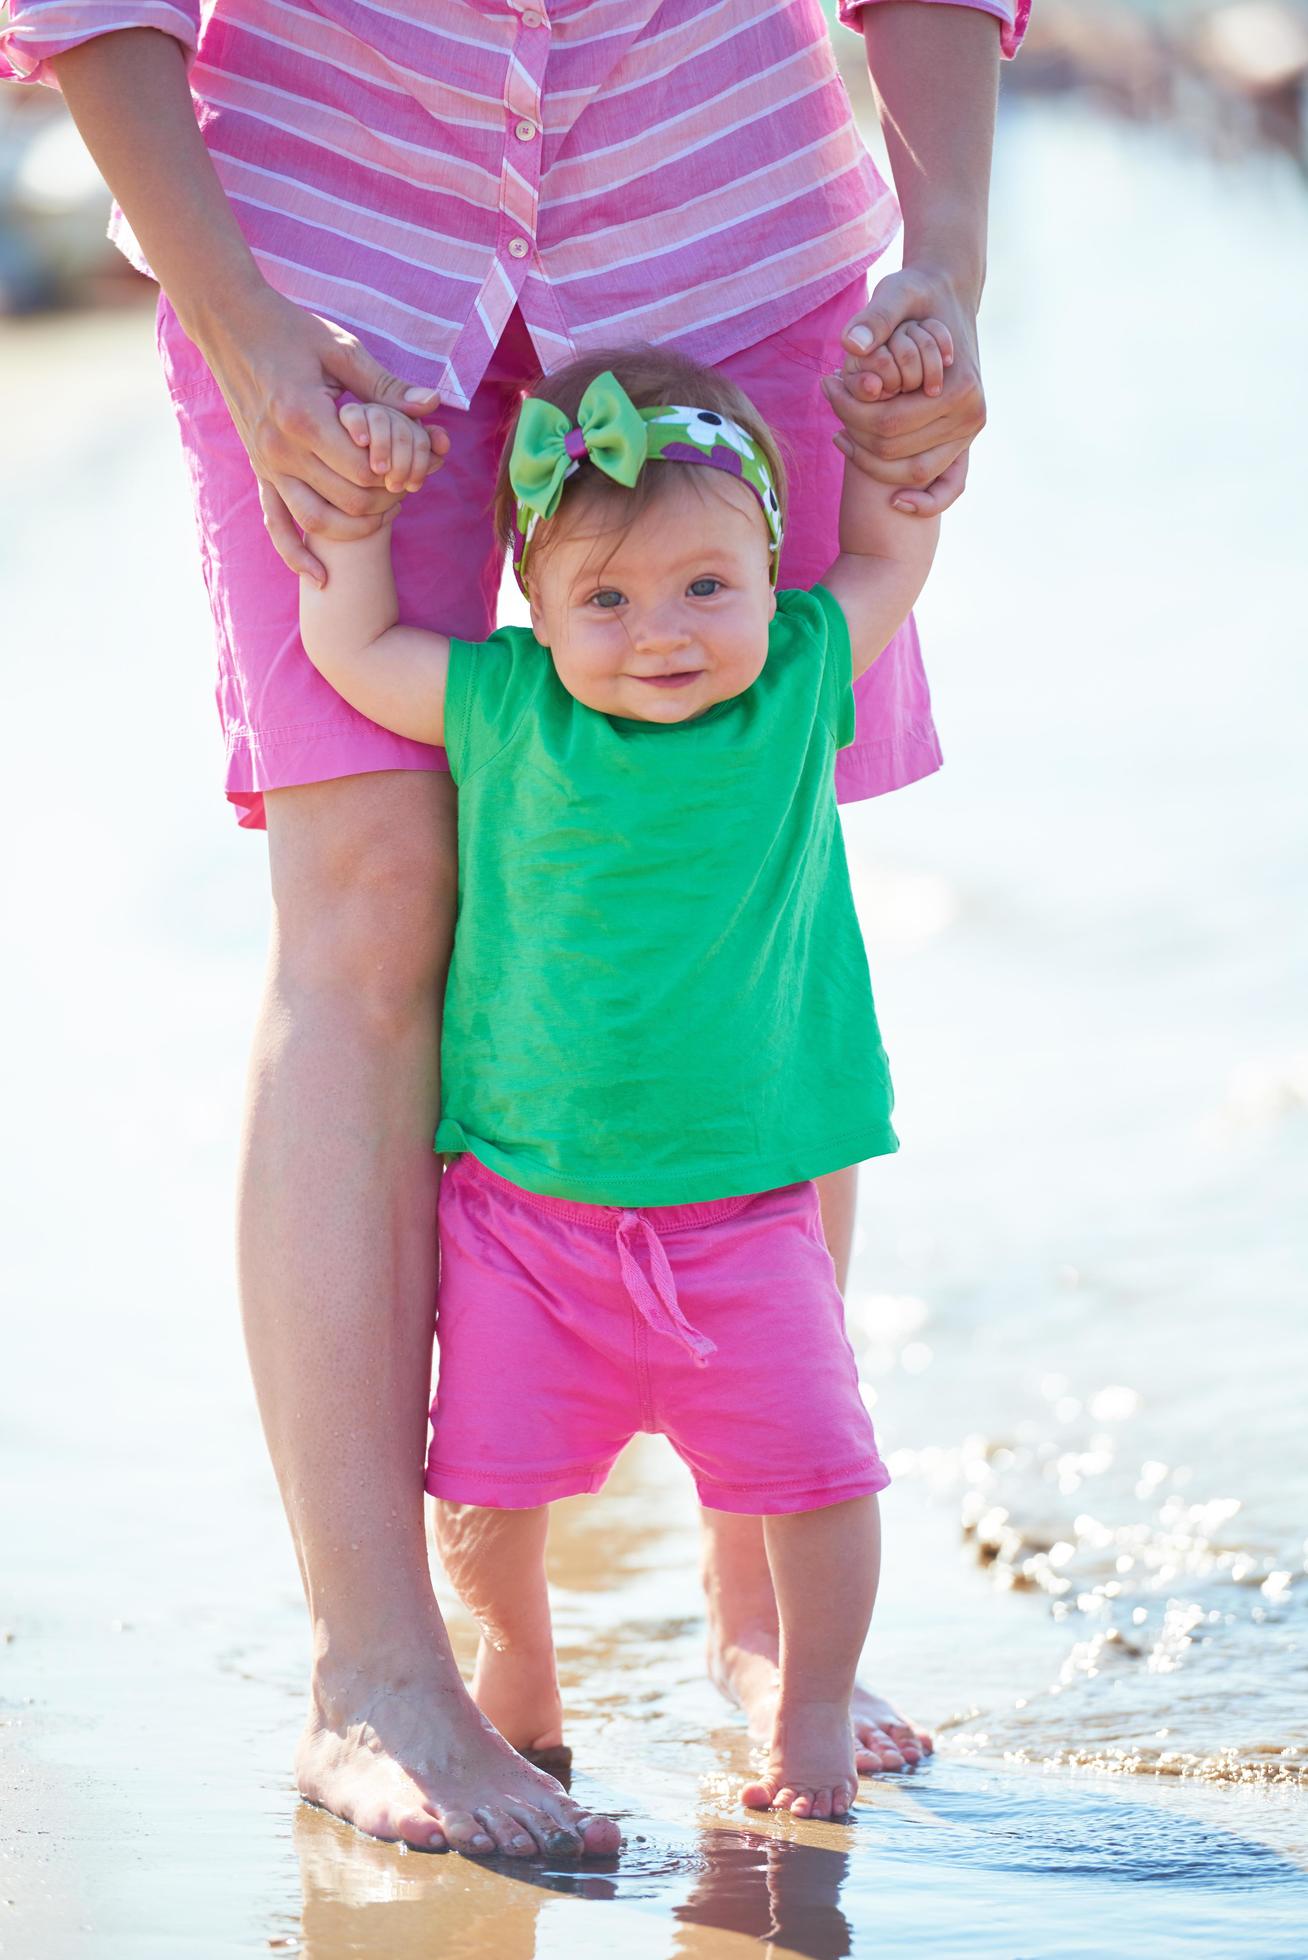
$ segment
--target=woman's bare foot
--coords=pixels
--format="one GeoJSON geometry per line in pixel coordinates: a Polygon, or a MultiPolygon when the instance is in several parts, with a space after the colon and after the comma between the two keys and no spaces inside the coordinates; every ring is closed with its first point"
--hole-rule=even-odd
{"type": "Polygon", "coordinates": [[[426,1850],[452,1849],[476,1855],[580,1857],[613,1854],[620,1846],[620,1831],[613,1820],[591,1817],[548,1776],[524,1762],[470,1700],[456,1675],[453,1682],[429,1665],[391,1670],[388,1678],[374,1671],[329,1684],[319,1677],[296,1759],[297,1784],[302,1797],[336,1814],[369,1835],[426,1850]]]}
{"type": "MultiPolygon", "coordinates": [[[[763,1632],[739,1644],[719,1646],[710,1639],[708,1658],[709,1675],[722,1693],[746,1713],[750,1734],[759,1742],[771,1739],[776,1722],[780,1680],[777,1638],[763,1632]]],[[[851,1706],[855,1767],[860,1775],[914,1767],[933,1752],[932,1737],[908,1724],[888,1702],[856,1683],[851,1706]]]]}
{"type": "Polygon", "coordinates": [[[796,1817],[841,1818],[847,1815],[856,1797],[858,1781],[849,1706],[844,1701],[783,1704],[777,1707],[766,1774],[742,1790],[742,1802],[753,1809],[789,1809],[796,1817]]]}

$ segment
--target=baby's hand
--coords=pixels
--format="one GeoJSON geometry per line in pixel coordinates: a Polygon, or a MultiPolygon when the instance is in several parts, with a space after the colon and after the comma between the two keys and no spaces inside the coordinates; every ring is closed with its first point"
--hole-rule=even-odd
{"type": "Polygon", "coordinates": [[[449,449],[449,437],[439,428],[431,429],[401,411],[381,404],[350,402],[341,406],[338,413],[343,427],[357,445],[369,451],[369,467],[391,493],[410,492],[420,490],[427,477],[440,468],[449,449]]]}
{"type": "Polygon", "coordinates": [[[885,401],[901,393],[921,390],[933,397],[942,391],[944,369],[952,364],[954,356],[952,337],[944,322],[931,318],[922,321],[912,320],[902,323],[891,335],[887,343],[869,356],[846,355],[843,370],[847,382],[853,384],[856,376],[875,376],[880,384],[879,392],[864,384],[853,389],[860,399],[885,401]]]}

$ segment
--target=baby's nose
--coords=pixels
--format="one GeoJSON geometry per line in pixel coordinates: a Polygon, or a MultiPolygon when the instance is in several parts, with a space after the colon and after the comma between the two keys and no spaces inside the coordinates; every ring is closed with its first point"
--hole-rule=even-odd
{"type": "Polygon", "coordinates": [[[635,637],[637,645],[646,651],[657,651],[681,647],[686,644],[690,636],[686,621],[679,611],[662,608],[658,611],[644,614],[638,624],[635,637]]]}

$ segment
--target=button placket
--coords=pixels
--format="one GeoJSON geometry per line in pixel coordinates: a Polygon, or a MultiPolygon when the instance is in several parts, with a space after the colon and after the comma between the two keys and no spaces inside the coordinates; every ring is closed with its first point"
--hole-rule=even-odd
{"type": "Polygon", "coordinates": [[[543,7],[526,8],[520,15],[521,28],[510,58],[505,90],[505,110],[511,121],[513,143],[506,145],[501,174],[501,211],[511,230],[506,249],[511,258],[522,263],[534,250],[537,219],[541,149],[536,140],[542,133],[542,98],[548,43],[537,30],[549,26],[543,7]]]}

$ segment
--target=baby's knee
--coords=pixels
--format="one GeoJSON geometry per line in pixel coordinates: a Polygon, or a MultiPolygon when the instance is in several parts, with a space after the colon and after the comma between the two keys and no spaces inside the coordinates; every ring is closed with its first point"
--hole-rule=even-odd
{"type": "Polygon", "coordinates": [[[481,1508],[457,1503],[450,1500],[434,1498],[431,1507],[432,1535],[437,1552],[448,1570],[452,1561],[457,1561],[477,1543],[479,1521],[487,1515],[481,1508]]]}
{"type": "Polygon", "coordinates": [[[458,1586],[479,1573],[489,1573],[506,1564],[518,1571],[537,1554],[543,1564],[549,1506],[515,1510],[484,1507],[438,1498],[433,1500],[432,1529],[437,1552],[450,1579],[458,1586]]]}

